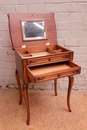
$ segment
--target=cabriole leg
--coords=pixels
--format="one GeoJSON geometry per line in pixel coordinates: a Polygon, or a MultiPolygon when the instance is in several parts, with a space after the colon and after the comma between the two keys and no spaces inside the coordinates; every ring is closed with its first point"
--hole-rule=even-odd
{"type": "Polygon", "coordinates": [[[16,78],[19,90],[20,99],[19,104],[23,103],[22,102],[22,90],[20,81],[18,71],[16,69],[15,74],[16,78]]]}
{"type": "Polygon", "coordinates": [[[72,76],[67,77],[69,78],[69,83],[67,96],[67,105],[70,112],[71,112],[70,103],[70,97],[71,91],[74,81],[74,77],[72,76]]]}
{"type": "Polygon", "coordinates": [[[55,96],[57,96],[57,79],[54,79],[54,88],[55,96]]]}
{"type": "Polygon", "coordinates": [[[30,121],[30,109],[29,105],[28,92],[28,85],[24,84],[23,87],[23,92],[26,105],[27,113],[27,125],[29,125],[30,121]]]}

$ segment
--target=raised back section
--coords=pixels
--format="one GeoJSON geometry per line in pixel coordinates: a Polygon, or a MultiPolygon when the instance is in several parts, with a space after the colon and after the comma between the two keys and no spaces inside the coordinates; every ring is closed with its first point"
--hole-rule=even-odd
{"type": "Polygon", "coordinates": [[[33,46],[40,46],[45,45],[50,43],[50,45],[53,45],[57,44],[56,28],[55,24],[54,15],[53,13],[20,13],[14,14],[16,13],[10,13],[12,14],[8,14],[9,24],[9,29],[12,43],[12,47],[13,49],[17,48],[21,48],[22,45],[26,45],[26,47],[33,46]],[[36,20],[43,20],[45,21],[46,29],[47,37],[46,39],[34,40],[30,40],[24,41],[23,39],[22,32],[21,21],[33,21],[36,20]]]}

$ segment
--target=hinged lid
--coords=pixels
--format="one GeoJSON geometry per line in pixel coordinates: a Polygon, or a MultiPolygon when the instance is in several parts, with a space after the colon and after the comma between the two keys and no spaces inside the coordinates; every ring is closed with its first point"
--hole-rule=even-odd
{"type": "Polygon", "coordinates": [[[17,48],[33,46],[47,45],[47,43],[50,43],[50,45],[57,44],[56,28],[55,24],[54,15],[53,13],[16,13],[18,14],[10,13],[12,14],[8,14],[9,22],[9,29],[12,43],[12,47],[13,49],[17,48]],[[33,33],[38,34],[37,36],[36,36],[32,35],[32,28],[31,30],[31,26],[33,29],[33,25],[34,27],[33,33]],[[27,28],[26,29],[26,24],[29,27],[27,28]],[[29,31],[29,33],[26,32],[29,31]],[[39,32],[40,30],[40,34],[39,32]],[[28,37],[27,35],[28,33],[28,37]],[[32,36],[31,38],[31,34],[32,36]]]}

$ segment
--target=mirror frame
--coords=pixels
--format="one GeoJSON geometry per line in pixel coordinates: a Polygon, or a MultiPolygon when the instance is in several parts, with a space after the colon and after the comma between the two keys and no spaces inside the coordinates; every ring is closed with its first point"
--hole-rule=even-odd
{"type": "Polygon", "coordinates": [[[25,20],[21,21],[22,35],[23,41],[37,40],[42,40],[47,39],[47,35],[46,24],[45,20],[39,19],[40,20],[34,19],[32,20],[25,20]],[[44,22],[44,28],[45,32],[44,30],[44,36],[42,37],[43,36],[33,37],[25,37],[24,27],[24,23],[25,23],[27,22],[31,23],[32,22],[44,22]]]}

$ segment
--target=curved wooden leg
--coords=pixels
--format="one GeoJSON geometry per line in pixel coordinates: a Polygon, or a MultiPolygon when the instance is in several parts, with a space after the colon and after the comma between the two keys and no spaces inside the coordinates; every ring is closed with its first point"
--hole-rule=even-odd
{"type": "Polygon", "coordinates": [[[67,105],[70,112],[71,112],[70,103],[70,97],[72,86],[73,86],[74,78],[73,76],[69,76],[68,79],[69,77],[69,83],[67,96],[67,105]]]}
{"type": "Polygon", "coordinates": [[[54,88],[55,96],[57,96],[57,79],[54,79],[54,88]]]}
{"type": "Polygon", "coordinates": [[[20,99],[19,104],[23,103],[22,102],[22,90],[20,81],[18,71],[16,69],[15,74],[16,78],[19,90],[20,99]]]}
{"type": "Polygon", "coordinates": [[[23,87],[23,92],[26,105],[27,113],[27,125],[29,125],[30,121],[30,109],[29,105],[28,92],[28,85],[24,84],[23,87]]]}

